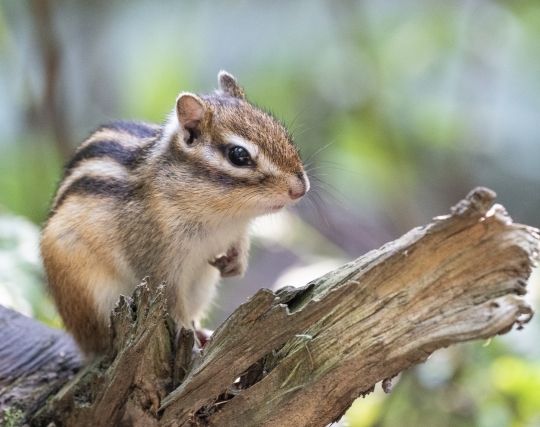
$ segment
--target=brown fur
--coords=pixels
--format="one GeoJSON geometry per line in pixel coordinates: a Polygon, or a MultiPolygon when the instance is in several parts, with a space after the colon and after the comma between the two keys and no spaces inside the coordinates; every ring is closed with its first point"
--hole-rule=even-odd
{"type": "Polygon", "coordinates": [[[67,328],[74,336],[86,353],[100,353],[107,348],[107,323],[105,319],[96,315],[97,308],[90,289],[86,284],[92,283],[86,276],[90,274],[95,277],[105,279],[95,281],[96,285],[106,284],[106,278],[118,277],[118,273],[111,264],[102,261],[112,259],[114,247],[105,245],[102,236],[111,231],[107,226],[107,207],[100,201],[88,199],[84,197],[73,197],[64,205],[62,209],[49,224],[41,242],[41,249],[51,291],[57,306],[67,328]],[[80,211],[81,204],[86,206],[87,211],[80,211]]]}

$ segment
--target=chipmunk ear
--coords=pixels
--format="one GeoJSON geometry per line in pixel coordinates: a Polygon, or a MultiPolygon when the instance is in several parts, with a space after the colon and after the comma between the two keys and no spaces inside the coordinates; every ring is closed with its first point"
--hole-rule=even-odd
{"type": "Polygon", "coordinates": [[[201,126],[207,111],[207,107],[205,103],[201,98],[194,94],[186,92],[182,92],[178,97],[176,103],[176,112],[178,120],[184,132],[184,139],[188,145],[194,142],[194,140],[201,134],[201,126]]]}
{"type": "Polygon", "coordinates": [[[245,99],[245,93],[243,88],[239,85],[234,77],[226,71],[223,70],[218,73],[218,79],[219,89],[229,96],[241,99],[245,99]]]}
{"type": "Polygon", "coordinates": [[[178,97],[176,103],[176,111],[178,119],[183,128],[188,129],[194,128],[199,126],[203,120],[207,109],[203,100],[198,96],[194,94],[186,92],[182,92],[178,97]]]}

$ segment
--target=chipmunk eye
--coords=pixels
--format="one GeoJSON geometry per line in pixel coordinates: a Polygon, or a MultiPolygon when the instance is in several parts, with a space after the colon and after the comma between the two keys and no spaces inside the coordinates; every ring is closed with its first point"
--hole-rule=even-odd
{"type": "Polygon", "coordinates": [[[234,146],[229,149],[228,153],[228,157],[231,163],[237,166],[249,166],[254,165],[250,155],[246,149],[240,146],[234,146]]]}

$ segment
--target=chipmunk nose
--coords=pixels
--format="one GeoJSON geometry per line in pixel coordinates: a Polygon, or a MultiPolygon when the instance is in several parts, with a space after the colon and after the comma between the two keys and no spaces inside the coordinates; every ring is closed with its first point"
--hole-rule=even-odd
{"type": "Polygon", "coordinates": [[[289,190],[288,192],[291,199],[295,200],[301,198],[309,189],[309,180],[304,172],[299,172],[293,177],[291,179],[289,183],[289,190]]]}

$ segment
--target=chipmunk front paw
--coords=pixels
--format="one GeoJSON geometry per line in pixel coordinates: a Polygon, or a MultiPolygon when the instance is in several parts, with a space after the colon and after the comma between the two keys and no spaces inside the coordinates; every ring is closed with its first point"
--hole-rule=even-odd
{"type": "Polygon", "coordinates": [[[243,275],[246,268],[246,264],[240,255],[238,249],[235,247],[231,247],[226,253],[226,254],[218,257],[208,262],[215,267],[220,271],[222,277],[230,277],[234,276],[243,275]]]}

